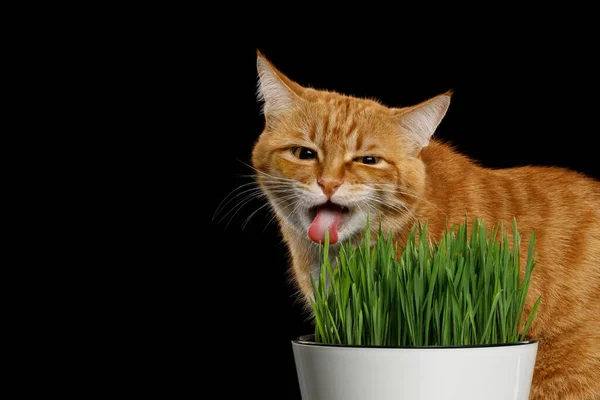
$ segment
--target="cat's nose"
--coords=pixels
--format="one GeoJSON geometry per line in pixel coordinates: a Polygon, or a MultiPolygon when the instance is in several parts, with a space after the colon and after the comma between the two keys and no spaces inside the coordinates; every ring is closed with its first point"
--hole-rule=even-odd
{"type": "Polygon", "coordinates": [[[320,186],[321,187],[323,192],[327,197],[329,199],[331,199],[331,197],[335,192],[341,185],[343,181],[339,179],[322,178],[318,180],[319,187],[320,186]]]}

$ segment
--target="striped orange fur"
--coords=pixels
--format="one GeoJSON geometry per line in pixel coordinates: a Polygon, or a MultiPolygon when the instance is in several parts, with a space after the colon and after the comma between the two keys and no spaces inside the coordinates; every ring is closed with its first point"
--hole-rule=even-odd
{"type": "Polygon", "coordinates": [[[309,275],[318,269],[318,247],[306,234],[316,207],[326,201],[344,206],[345,213],[339,225],[340,241],[356,238],[369,213],[402,244],[413,222],[427,220],[431,234],[439,237],[447,224],[464,222],[465,215],[481,217],[490,225],[501,222],[510,227],[516,217],[525,250],[532,229],[536,232],[537,263],[526,307],[528,313],[540,293],[544,296],[530,334],[540,342],[531,398],[535,400],[600,400],[600,182],[577,172],[555,167],[526,167],[503,169],[485,169],[447,145],[431,138],[449,106],[451,93],[445,93],[412,107],[391,108],[374,101],[302,87],[285,76],[258,53],[259,95],[264,102],[265,128],[253,149],[252,162],[258,172],[258,180],[274,210],[290,254],[293,280],[308,303],[311,295],[309,275]],[[316,158],[298,158],[298,148],[309,150],[316,158]],[[323,182],[334,182],[332,193],[325,194],[323,182]]]}

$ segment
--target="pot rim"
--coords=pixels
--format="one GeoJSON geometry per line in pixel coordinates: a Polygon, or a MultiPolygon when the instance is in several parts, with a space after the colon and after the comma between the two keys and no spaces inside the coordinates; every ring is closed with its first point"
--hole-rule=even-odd
{"type": "Polygon", "coordinates": [[[328,344],[322,343],[318,343],[314,341],[314,334],[312,334],[299,336],[291,341],[294,344],[318,347],[356,348],[369,349],[405,349],[424,350],[447,349],[458,349],[481,348],[507,347],[537,344],[539,340],[531,340],[516,342],[493,344],[467,345],[445,346],[391,346],[359,345],[328,344]]]}

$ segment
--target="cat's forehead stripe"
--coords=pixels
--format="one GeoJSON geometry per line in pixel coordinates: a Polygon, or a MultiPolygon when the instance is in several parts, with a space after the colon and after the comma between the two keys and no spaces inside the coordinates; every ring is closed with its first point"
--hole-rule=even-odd
{"type": "Polygon", "coordinates": [[[360,149],[362,147],[363,141],[363,135],[361,134],[360,133],[358,129],[354,129],[356,130],[354,131],[351,139],[349,140],[353,140],[356,144],[355,147],[356,149],[360,149]]]}
{"type": "Polygon", "coordinates": [[[309,127],[308,135],[309,141],[313,142],[315,141],[316,133],[319,128],[319,122],[315,119],[311,119],[310,124],[310,129],[309,127]]]}
{"type": "Polygon", "coordinates": [[[356,140],[356,137],[353,136],[357,133],[356,126],[357,128],[357,123],[355,119],[351,117],[349,125],[345,136],[349,138],[349,139],[356,140]]]}
{"type": "Polygon", "coordinates": [[[325,134],[327,133],[329,129],[330,119],[331,115],[327,115],[323,117],[323,123],[321,127],[323,133],[325,134]]]}
{"type": "MultiPolygon", "coordinates": [[[[309,118],[306,122],[303,132],[306,139],[321,148],[328,147],[332,142],[337,142],[339,147],[339,139],[344,140],[345,150],[349,151],[356,150],[368,151],[368,149],[361,149],[370,134],[359,127],[360,119],[368,116],[371,112],[376,111],[376,107],[367,101],[357,101],[343,97],[331,95],[320,99],[316,99],[316,103],[320,105],[321,112],[319,117],[309,118]]],[[[328,151],[333,151],[333,148],[328,151]]]]}

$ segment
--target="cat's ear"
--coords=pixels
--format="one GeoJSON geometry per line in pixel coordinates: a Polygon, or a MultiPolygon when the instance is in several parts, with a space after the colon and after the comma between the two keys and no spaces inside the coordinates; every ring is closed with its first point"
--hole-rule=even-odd
{"type": "Polygon", "coordinates": [[[273,116],[286,111],[294,107],[295,103],[300,99],[303,91],[302,87],[288,78],[274,67],[258,50],[257,52],[257,67],[259,80],[257,93],[259,101],[263,101],[263,112],[266,117],[273,116]]]}
{"type": "Polygon", "coordinates": [[[407,107],[396,110],[396,117],[402,132],[408,140],[414,151],[418,154],[422,148],[426,147],[446,113],[448,109],[452,92],[450,91],[443,94],[439,95],[412,107],[407,107]]]}

